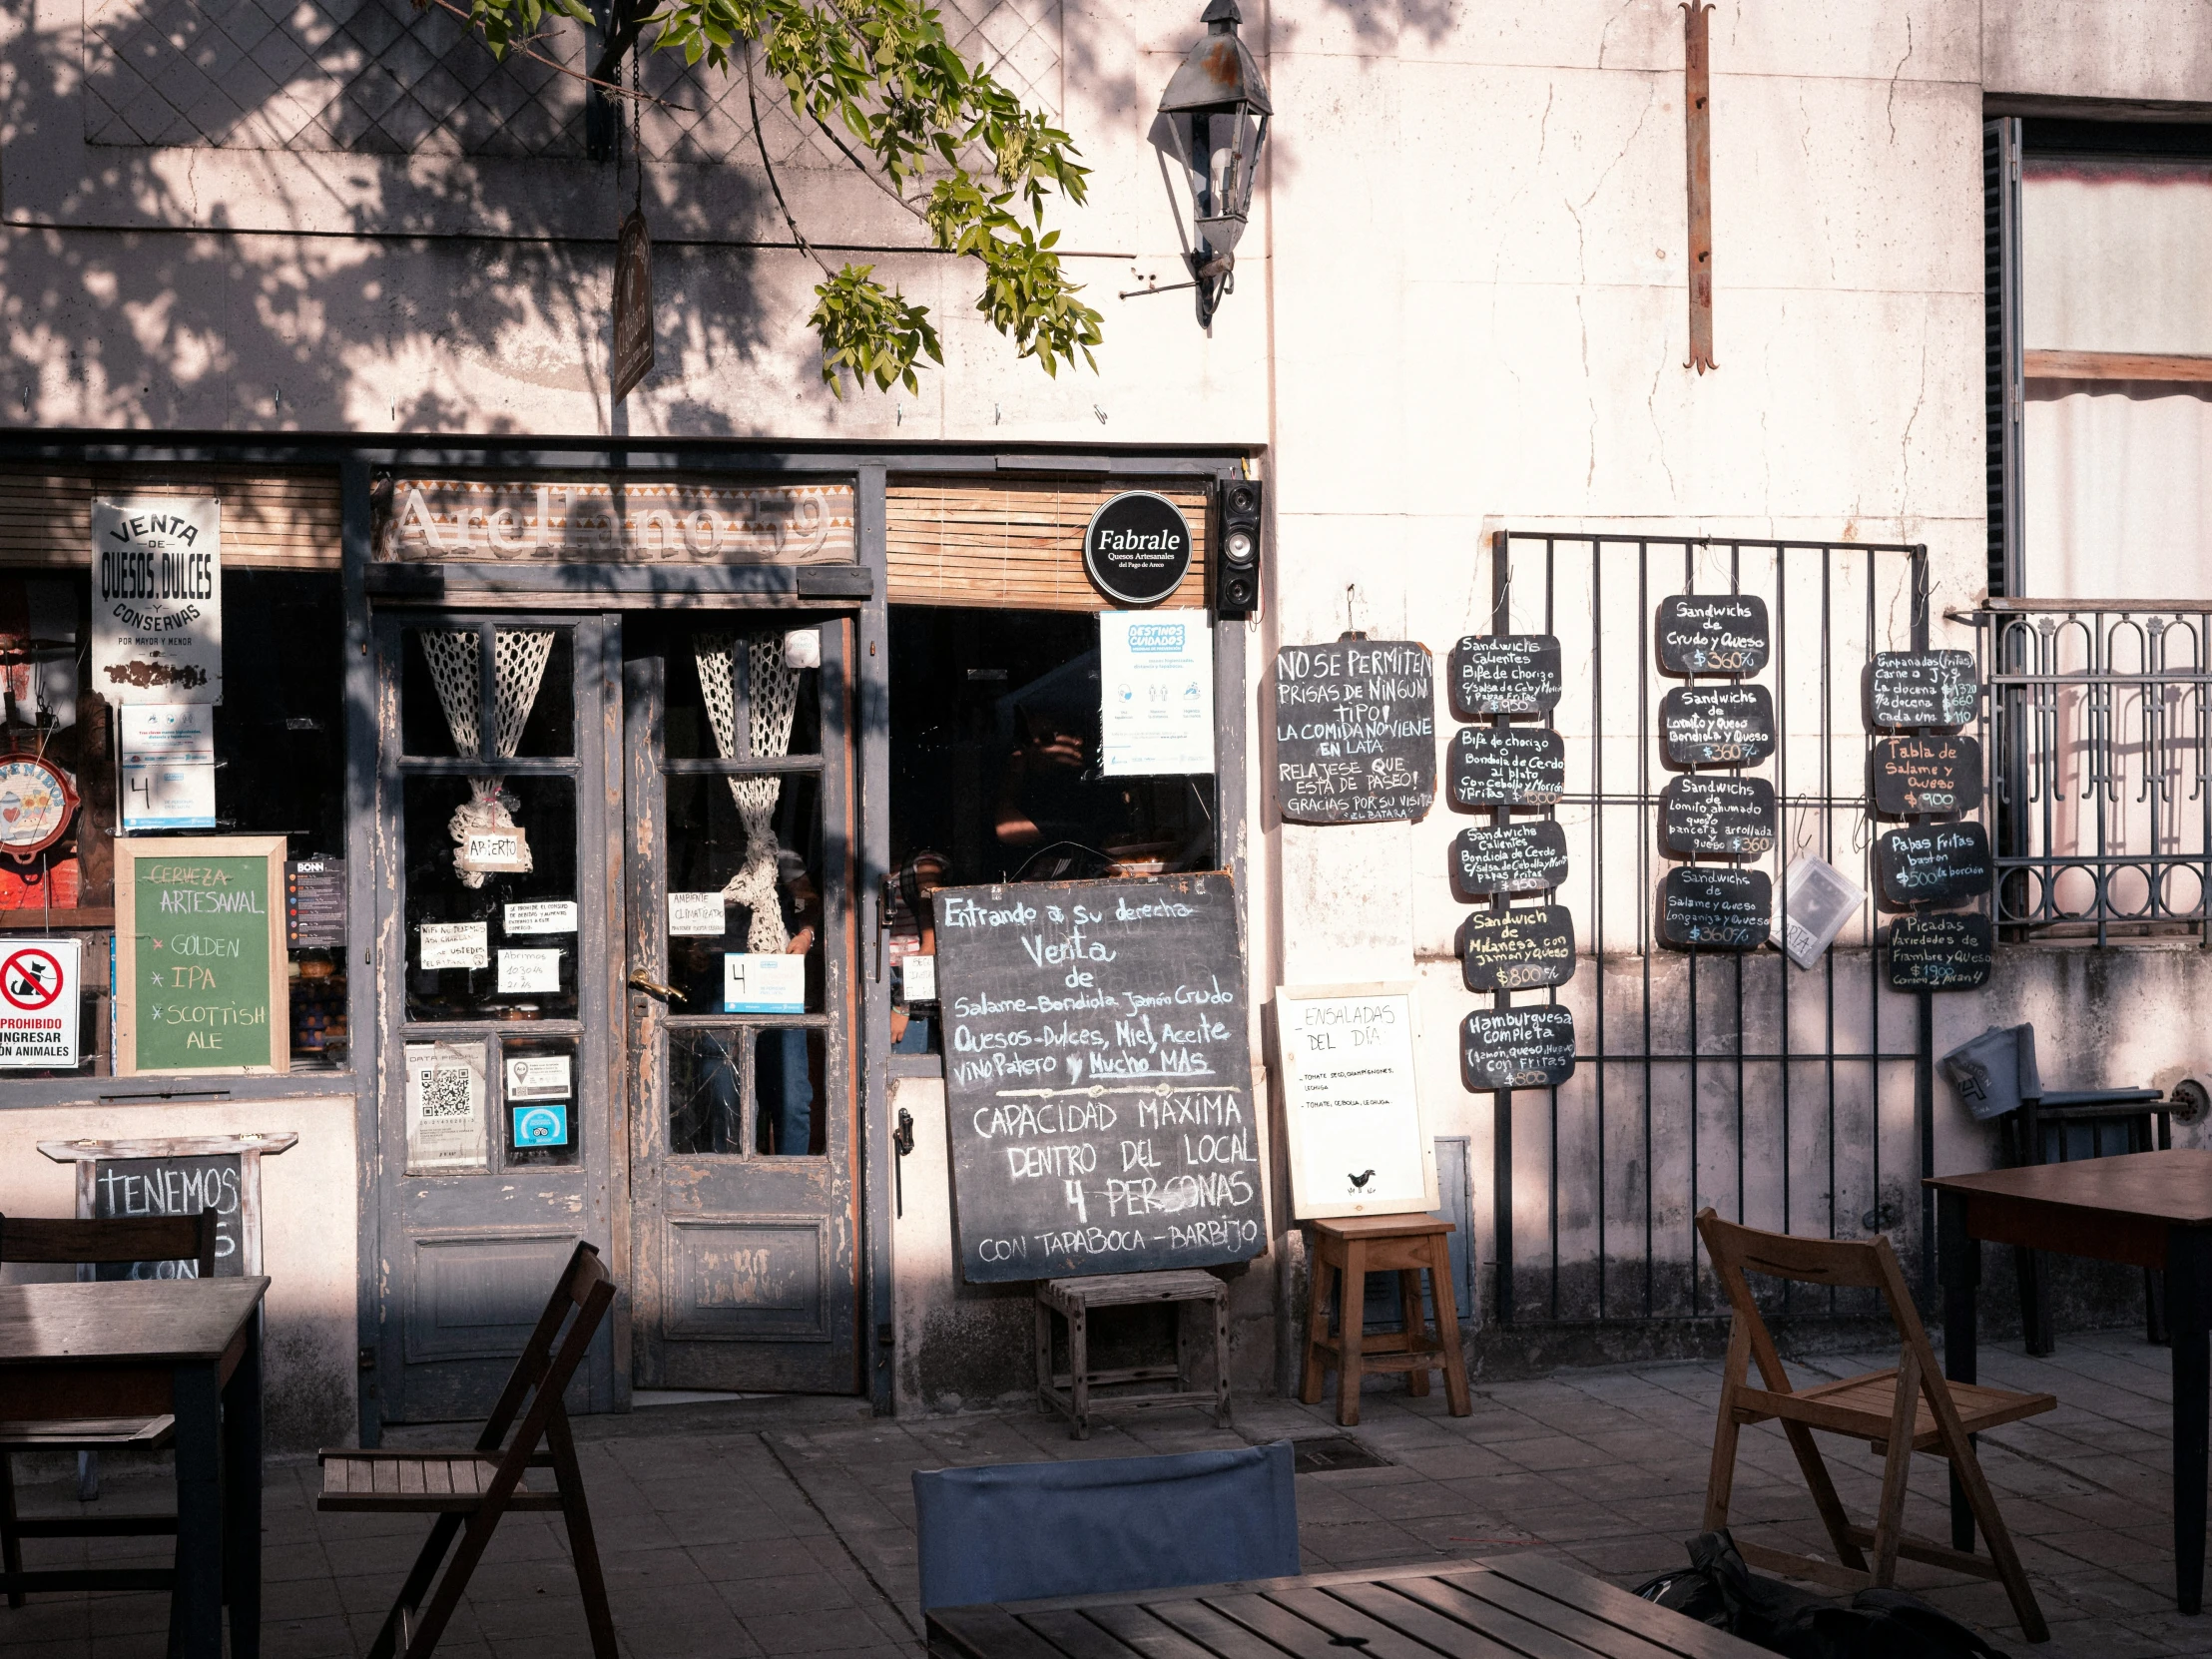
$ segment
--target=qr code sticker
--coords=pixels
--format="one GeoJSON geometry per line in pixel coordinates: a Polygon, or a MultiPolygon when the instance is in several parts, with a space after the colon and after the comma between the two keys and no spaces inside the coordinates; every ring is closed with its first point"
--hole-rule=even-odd
{"type": "Polygon", "coordinates": [[[430,1067],[421,1072],[421,1116],[425,1119],[466,1118],[472,1115],[472,1073],[465,1067],[430,1067]]]}

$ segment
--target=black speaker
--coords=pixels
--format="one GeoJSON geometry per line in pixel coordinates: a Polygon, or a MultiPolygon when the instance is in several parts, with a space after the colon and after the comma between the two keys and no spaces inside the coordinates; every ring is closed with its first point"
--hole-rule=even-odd
{"type": "Polygon", "coordinates": [[[1233,479],[1219,486],[1219,530],[1214,561],[1214,600],[1217,615],[1223,618],[1247,618],[1260,610],[1262,550],[1263,484],[1256,480],[1233,479]]]}

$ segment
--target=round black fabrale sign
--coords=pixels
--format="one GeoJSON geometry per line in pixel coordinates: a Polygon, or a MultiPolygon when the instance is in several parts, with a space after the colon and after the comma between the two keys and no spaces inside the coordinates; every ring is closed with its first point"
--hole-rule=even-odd
{"type": "Polygon", "coordinates": [[[1114,496],[1094,513],[1083,540],[1086,576],[1103,596],[1122,606],[1150,606],[1165,600],[1178,588],[1189,569],[1193,554],[1193,536],[1182,514],[1172,502],[1153,492],[1133,491],[1114,496]]]}

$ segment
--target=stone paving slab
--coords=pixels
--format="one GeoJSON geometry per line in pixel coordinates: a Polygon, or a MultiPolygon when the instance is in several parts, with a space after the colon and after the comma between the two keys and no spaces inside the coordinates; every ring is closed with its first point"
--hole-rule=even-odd
{"type": "MultiPolygon", "coordinates": [[[[1064,1422],[1031,1411],[894,1421],[872,1417],[850,1400],[773,1400],[661,1408],[579,1421],[579,1449],[623,1652],[638,1659],[916,1659],[920,1649],[910,1472],[936,1466],[1177,1451],[1339,1433],[1329,1407],[1240,1398],[1232,1430],[1193,1409],[1105,1419],[1087,1442],[1068,1439],[1064,1422]]],[[[1302,1553],[1308,1570],[1536,1551],[1625,1585],[1678,1565],[1701,1517],[1718,1367],[1688,1363],[1580,1373],[1477,1388],[1470,1417],[1450,1418],[1440,1392],[1414,1399],[1395,1381],[1370,1385],[1354,1437],[1383,1463],[1298,1476],[1302,1553]]],[[[2059,1409],[1982,1436],[1982,1457],[2054,1635],[2038,1650],[2021,1641],[1999,1588],[1906,1562],[1900,1581],[1984,1631],[2002,1651],[2070,1659],[2212,1654],[2212,1618],[2183,1618],[2173,1610],[2167,1355],[2131,1333],[2070,1335],[2047,1361],[1992,1342],[1981,1351],[1983,1381],[2055,1393],[2059,1409]]],[[[265,1501],[265,1652],[272,1659],[348,1659],[365,1652],[427,1525],[423,1518],[316,1514],[312,1461],[272,1462],[265,1501]]],[[[467,1659],[567,1659],[590,1652],[558,1518],[531,1514],[505,1520],[439,1653],[467,1659]]],[[[163,1651],[164,1596],[38,1596],[19,1612],[0,1607],[0,1650],[9,1659],[136,1659],[163,1651]]],[[[1815,1553],[1826,1541],[1779,1429],[1745,1430],[1732,1519],[1747,1536],[1815,1553]]],[[[158,1540],[28,1542],[29,1564],[161,1560],[158,1540]]],[[[1881,1466],[1864,1448],[1822,1437],[1845,1504],[1871,1514],[1881,1466]]],[[[1917,1458],[1909,1525],[1945,1537],[1943,1464],[1917,1458]]],[[[167,1506],[167,1481],[146,1474],[111,1477],[99,1511],[167,1506]]],[[[1888,1366],[1891,1356],[1841,1357],[1794,1368],[1807,1381],[1888,1366]]],[[[26,1511],[75,1509],[69,1488],[25,1487],[26,1511]]],[[[444,1443],[451,1432],[409,1428],[393,1442],[444,1443]]]]}

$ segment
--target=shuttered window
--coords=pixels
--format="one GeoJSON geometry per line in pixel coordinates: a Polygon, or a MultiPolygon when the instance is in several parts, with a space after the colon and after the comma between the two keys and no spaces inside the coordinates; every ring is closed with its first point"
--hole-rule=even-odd
{"type": "Polygon", "coordinates": [[[1115,495],[1131,489],[1151,489],[1179,507],[1192,530],[1195,555],[1188,575],[1162,608],[1200,608],[1205,604],[1209,530],[1206,491],[1186,478],[1170,482],[973,479],[892,480],[887,489],[887,598],[889,603],[1044,610],[1098,610],[1107,604],[1089,584],[1082,567],[1082,538],[1095,511],[1115,495]]]}
{"type": "Polygon", "coordinates": [[[222,560],[227,569],[337,570],[340,560],[339,495],[335,471],[278,473],[232,467],[133,469],[104,467],[69,469],[0,469],[0,567],[84,570],[91,555],[90,504],[94,498],[130,495],[216,495],[222,502],[222,560]]]}

